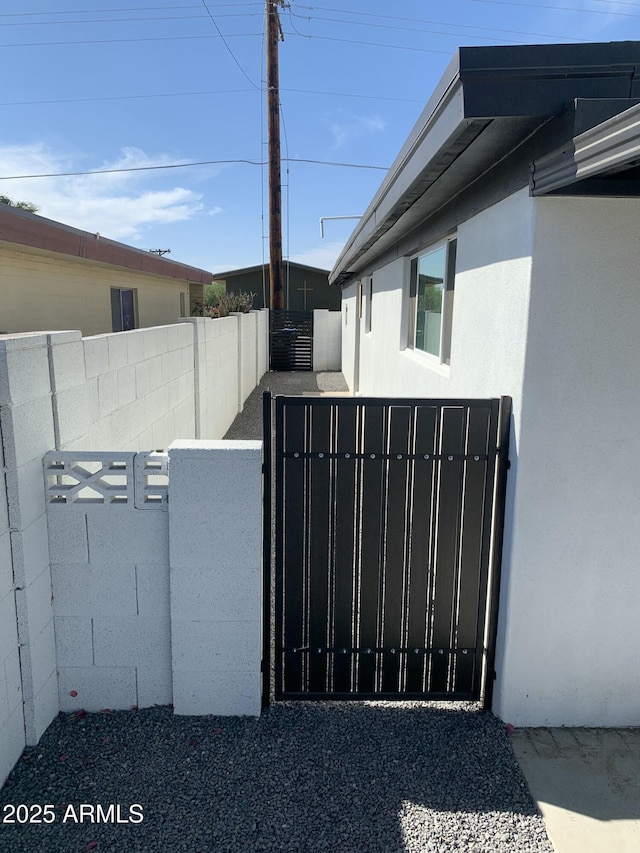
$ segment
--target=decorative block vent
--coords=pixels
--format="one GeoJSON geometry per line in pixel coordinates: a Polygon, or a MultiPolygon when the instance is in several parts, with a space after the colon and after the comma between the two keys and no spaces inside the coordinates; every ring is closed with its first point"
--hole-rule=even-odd
{"type": "Polygon", "coordinates": [[[62,507],[84,509],[94,506],[126,506],[141,509],[167,509],[168,499],[168,454],[161,452],[111,452],[51,451],[44,456],[44,466],[46,501],[49,507],[62,507]]]}
{"type": "Polygon", "coordinates": [[[137,453],[135,459],[135,508],[140,509],[159,509],[166,510],[168,505],[168,453],[160,451],[137,453]]]}

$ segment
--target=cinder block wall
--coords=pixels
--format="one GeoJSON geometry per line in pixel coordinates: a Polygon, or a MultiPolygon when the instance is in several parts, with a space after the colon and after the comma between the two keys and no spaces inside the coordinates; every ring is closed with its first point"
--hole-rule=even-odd
{"type": "MultiPolygon", "coordinates": [[[[146,510],[139,473],[142,454],[114,454],[119,462],[127,456],[126,479],[118,494],[126,503],[110,503],[109,491],[101,504],[82,504],[82,494],[67,492],[63,503],[58,496],[69,476],[56,471],[89,469],[92,464],[70,452],[48,454],[45,469],[51,484],[48,490],[48,518],[60,707],[62,711],[116,709],[173,703],[177,714],[259,715],[261,703],[261,576],[262,548],[261,523],[261,442],[176,441],[169,450],[169,500],[146,510]],[[53,468],[62,458],[68,468],[53,468]]],[[[106,454],[94,454],[103,469],[96,475],[101,477],[111,458],[106,454]]]]}
{"type": "Polygon", "coordinates": [[[314,309],[313,365],[314,371],[341,370],[341,312],[324,309],[314,309]]]}
{"type": "MultiPolygon", "coordinates": [[[[58,678],[59,706],[62,711],[116,709],[126,709],[172,703],[169,603],[169,571],[168,514],[165,508],[141,509],[133,499],[133,483],[126,486],[129,496],[125,504],[86,504],[75,502],[48,504],[48,524],[58,678]]],[[[133,478],[138,456],[132,454],[127,476],[133,478]]],[[[106,454],[96,454],[96,460],[107,462],[106,454]]],[[[76,464],[88,467],[85,459],[76,464]]]]}
{"type": "Polygon", "coordinates": [[[4,527],[0,589],[0,657],[2,664],[0,695],[4,695],[5,703],[0,705],[0,754],[4,763],[26,744],[35,744],[58,711],[53,618],[45,504],[42,477],[42,457],[54,444],[54,427],[51,400],[47,335],[28,333],[0,339],[0,423],[5,487],[0,498],[0,533],[4,527]],[[8,529],[10,550],[6,547],[8,529]]]}

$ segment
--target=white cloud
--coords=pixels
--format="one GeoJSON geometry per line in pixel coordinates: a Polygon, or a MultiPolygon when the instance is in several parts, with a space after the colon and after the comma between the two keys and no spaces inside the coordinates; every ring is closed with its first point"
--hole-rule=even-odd
{"type": "Polygon", "coordinates": [[[334,139],[334,149],[340,148],[349,142],[361,138],[370,134],[385,131],[386,123],[379,115],[367,116],[350,115],[341,110],[326,116],[325,121],[329,126],[334,139]]]}
{"type": "MultiPolygon", "coordinates": [[[[180,186],[159,190],[148,189],[149,183],[160,175],[167,176],[164,172],[134,172],[85,175],[70,175],[63,177],[0,180],[0,192],[16,200],[24,200],[34,203],[42,216],[115,239],[138,240],[146,227],[189,219],[202,209],[202,195],[180,186]]],[[[59,154],[42,144],[19,146],[0,143],[0,158],[4,175],[49,174],[84,170],[86,161],[78,155],[59,154]]],[[[115,160],[88,168],[107,169],[130,169],[179,162],[162,153],[151,157],[139,148],[125,147],[115,160]]]]}
{"type": "Polygon", "coordinates": [[[336,241],[325,243],[316,245],[316,246],[291,255],[291,260],[300,263],[324,269],[331,270],[344,246],[344,242],[336,241]]]}

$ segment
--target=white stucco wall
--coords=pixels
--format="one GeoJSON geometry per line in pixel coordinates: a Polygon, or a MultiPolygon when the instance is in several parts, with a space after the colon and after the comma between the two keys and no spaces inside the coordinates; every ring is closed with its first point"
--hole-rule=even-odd
{"type": "MultiPolygon", "coordinates": [[[[420,353],[404,349],[407,260],[399,259],[374,272],[372,333],[361,332],[359,392],[364,395],[455,397],[513,397],[513,411],[496,668],[494,712],[515,725],[640,725],[640,684],[637,654],[640,642],[638,554],[640,550],[639,443],[634,425],[639,420],[640,311],[638,201],[611,199],[532,199],[526,188],[459,226],[451,367],[436,366],[420,353]]],[[[343,371],[350,382],[355,333],[343,328],[343,347],[351,353],[343,371]]],[[[351,284],[345,302],[355,314],[356,288],[351,284]]]]}
{"type": "Polygon", "coordinates": [[[495,708],[504,719],[525,725],[640,725],[640,621],[638,617],[640,533],[640,439],[636,426],[640,418],[640,336],[637,329],[640,310],[638,219],[640,200],[550,198],[537,200],[530,313],[519,437],[511,458],[517,457],[517,498],[514,528],[501,604],[501,656],[495,708]]]}

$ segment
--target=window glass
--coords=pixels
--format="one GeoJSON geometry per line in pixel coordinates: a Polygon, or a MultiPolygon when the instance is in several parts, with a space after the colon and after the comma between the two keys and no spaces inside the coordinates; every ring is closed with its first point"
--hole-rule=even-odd
{"type": "Polygon", "coordinates": [[[445,288],[447,246],[442,247],[419,258],[417,268],[417,294],[415,338],[415,347],[433,355],[439,357],[441,353],[441,339],[443,304],[443,295],[445,288]]]}

